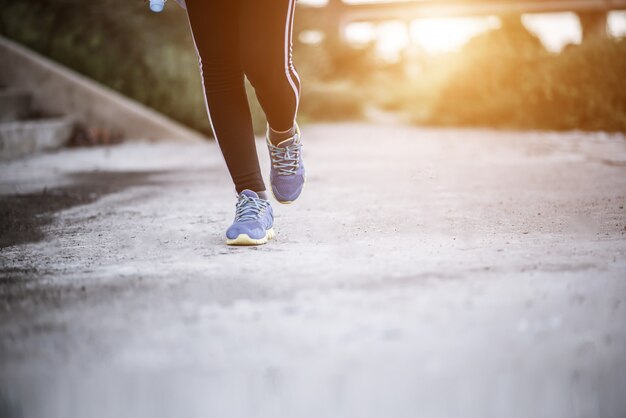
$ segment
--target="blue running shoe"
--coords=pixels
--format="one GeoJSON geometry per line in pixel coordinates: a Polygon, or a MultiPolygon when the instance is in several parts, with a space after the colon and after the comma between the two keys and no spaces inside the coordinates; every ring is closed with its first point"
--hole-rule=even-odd
{"type": "Polygon", "coordinates": [[[281,142],[276,146],[271,143],[268,135],[266,139],[271,161],[270,181],[272,193],[278,202],[285,204],[291,203],[298,198],[303,189],[305,181],[305,169],[303,164],[301,148],[302,148],[301,137],[299,128],[296,123],[296,132],[294,136],[281,142]]]}
{"type": "Polygon", "coordinates": [[[246,189],[239,194],[238,201],[236,205],[236,213],[234,223],[230,226],[226,232],[226,244],[231,245],[260,245],[265,243],[274,237],[273,224],[273,212],[271,207],[269,201],[261,198],[254,192],[246,189]]]}

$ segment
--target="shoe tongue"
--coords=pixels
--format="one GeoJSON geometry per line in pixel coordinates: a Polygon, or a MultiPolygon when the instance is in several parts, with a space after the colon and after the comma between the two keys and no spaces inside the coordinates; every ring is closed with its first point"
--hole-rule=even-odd
{"type": "Polygon", "coordinates": [[[259,198],[259,196],[253,191],[248,189],[244,189],[240,194],[240,195],[244,195],[248,197],[259,198]]]}
{"type": "Polygon", "coordinates": [[[291,145],[295,142],[296,136],[289,138],[282,141],[277,144],[276,146],[281,148],[285,148],[290,145],[291,145]]]}

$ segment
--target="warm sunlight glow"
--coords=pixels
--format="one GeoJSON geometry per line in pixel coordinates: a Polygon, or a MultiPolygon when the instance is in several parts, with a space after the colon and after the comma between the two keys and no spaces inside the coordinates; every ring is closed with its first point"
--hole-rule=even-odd
{"type": "Polygon", "coordinates": [[[536,14],[527,14],[522,16],[522,22],[527,29],[540,37],[544,45],[549,51],[556,52],[560,51],[564,45],[571,43],[580,43],[582,39],[581,27],[578,18],[575,13],[569,12],[564,13],[536,14]]]}
{"type": "Polygon", "coordinates": [[[430,18],[417,20],[412,23],[410,28],[412,40],[416,41],[426,52],[433,53],[458,49],[473,36],[488,29],[494,28],[499,26],[499,20],[495,17],[486,17],[484,18],[430,18]]]}
{"type": "Polygon", "coordinates": [[[359,44],[365,44],[375,40],[374,25],[370,23],[353,23],[346,26],[344,33],[347,40],[352,43],[359,44]]]}
{"type": "MultiPolygon", "coordinates": [[[[381,23],[349,23],[343,28],[346,39],[351,43],[360,44],[375,42],[376,48],[382,57],[393,60],[398,58],[404,48],[412,46],[427,53],[437,53],[458,50],[472,37],[484,31],[499,27],[500,23],[496,16],[486,16],[484,17],[430,18],[417,19],[407,24],[403,22],[393,21],[381,23]]],[[[580,24],[575,13],[571,12],[562,13],[543,13],[522,15],[522,20],[526,28],[538,36],[549,51],[558,52],[567,44],[580,42],[582,38],[580,24]]],[[[626,11],[611,11],[608,17],[608,32],[615,37],[626,36],[626,11]]],[[[345,4],[366,3],[384,3],[386,0],[344,0],[345,4]]],[[[327,4],[327,0],[299,0],[303,4],[322,6],[327,4]]],[[[318,43],[320,39],[306,38],[308,43],[318,43]]]]}
{"type": "Polygon", "coordinates": [[[408,31],[406,25],[400,22],[388,22],[377,25],[375,28],[375,34],[377,41],[377,48],[381,55],[386,58],[394,58],[403,49],[408,45],[410,40],[408,31]]]}
{"type": "Polygon", "coordinates": [[[482,18],[428,18],[415,20],[409,26],[402,22],[387,22],[378,24],[364,23],[356,23],[348,25],[345,30],[345,36],[352,43],[364,43],[375,41],[377,49],[383,57],[392,59],[398,55],[401,50],[412,44],[429,53],[435,53],[457,49],[475,35],[486,30],[499,26],[499,20],[495,17],[486,17],[482,18]]]}
{"type": "Polygon", "coordinates": [[[609,13],[608,20],[608,25],[610,34],[615,37],[622,37],[626,36],[626,11],[614,11],[609,13]]]}

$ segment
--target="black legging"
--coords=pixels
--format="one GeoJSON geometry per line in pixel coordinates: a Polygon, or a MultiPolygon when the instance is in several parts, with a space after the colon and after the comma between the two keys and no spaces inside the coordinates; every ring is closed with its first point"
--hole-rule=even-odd
{"type": "Polygon", "coordinates": [[[213,132],[222,152],[238,193],[245,189],[264,191],[265,187],[261,174],[257,156],[251,115],[245,91],[244,74],[252,84],[271,128],[277,131],[284,131],[292,128],[297,110],[300,92],[300,81],[292,62],[292,32],[295,4],[295,0],[186,0],[188,17],[200,64],[207,109],[213,132]]]}

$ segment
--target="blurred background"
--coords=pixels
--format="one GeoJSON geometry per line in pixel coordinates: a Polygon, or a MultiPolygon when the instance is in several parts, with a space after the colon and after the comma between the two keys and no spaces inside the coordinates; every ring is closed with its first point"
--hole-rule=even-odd
{"type": "MultiPolygon", "coordinates": [[[[422,125],[453,126],[480,126],[513,129],[583,130],[626,131],[626,39],[626,12],[585,9],[596,0],[581,2],[562,1],[530,2],[509,0],[415,1],[402,4],[384,2],[301,0],[296,16],[295,61],[303,80],[303,97],[299,115],[302,122],[340,120],[402,121],[422,125]],[[584,5],[584,10],[566,10],[584,5]]],[[[24,45],[157,110],[194,129],[211,135],[203,102],[196,56],[184,10],[171,1],[162,14],[151,14],[143,0],[119,1],[41,0],[17,1],[1,0],[0,34],[24,45]]],[[[264,131],[264,117],[250,89],[251,103],[258,133],[264,131]]]]}
{"type": "MultiPolygon", "coordinates": [[[[171,0],[161,14],[151,13],[144,0],[0,0],[0,418],[285,417],[625,418],[626,413],[626,134],[626,0],[424,0],[385,2],[297,1],[294,53],[304,87],[298,122],[304,124],[308,189],[296,205],[274,205],[278,236],[270,245],[246,250],[223,246],[224,231],[232,220],[235,193],[217,144],[196,132],[210,135],[196,55],[185,11],[171,0]],[[123,144],[65,149],[66,145],[98,145],[123,144]]],[[[264,115],[248,85],[256,131],[264,133],[264,115]]],[[[270,163],[267,151],[258,154],[265,175],[270,163]]]]}

